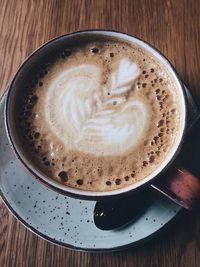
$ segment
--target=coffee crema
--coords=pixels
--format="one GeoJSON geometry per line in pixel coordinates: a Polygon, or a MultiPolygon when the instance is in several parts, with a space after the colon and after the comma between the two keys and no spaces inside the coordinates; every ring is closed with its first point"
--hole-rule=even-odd
{"type": "Polygon", "coordinates": [[[143,48],[124,40],[108,37],[103,37],[96,40],[74,44],[69,46],[52,61],[47,68],[41,70],[34,85],[30,85],[23,95],[16,115],[20,122],[19,134],[23,139],[23,145],[30,159],[36,167],[47,176],[67,186],[88,191],[109,191],[125,187],[143,179],[154,171],[166,157],[175,142],[180,122],[180,108],[177,99],[177,91],[175,82],[162,64],[143,48]]]}

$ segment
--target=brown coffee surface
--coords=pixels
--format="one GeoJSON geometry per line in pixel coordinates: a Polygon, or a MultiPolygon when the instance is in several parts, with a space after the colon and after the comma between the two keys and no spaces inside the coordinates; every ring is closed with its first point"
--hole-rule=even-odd
{"type": "Polygon", "coordinates": [[[28,156],[35,166],[47,176],[67,186],[88,191],[109,191],[125,187],[143,179],[154,171],[164,160],[175,143],[180,122],[180,108],[177,99],[177,91],[175,82],[164,66],[160,63],[148,52],[141,47],[118,39],[105,38],[94,41],[86,42],[82,44],[78,43],[66,48],[48,68],[40,71],[40,77],[23,98],[16,115],[20,122],[19,135],[28,156]]]}

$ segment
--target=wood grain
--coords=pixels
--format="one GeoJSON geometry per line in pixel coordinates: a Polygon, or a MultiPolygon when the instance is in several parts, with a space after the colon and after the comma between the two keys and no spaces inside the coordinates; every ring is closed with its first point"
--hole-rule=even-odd
{"type": "MultiPolygon", "coordinates": [[[[66,1],[58,0],[0,0],[0,85],[0,95],[4,92],[17,69],[27,56],[39,46],[51,38],[75,30],[91,28],[98,28],[115,29],[133,34],[148,41],[164,53],[174,65],[182,78],[190,88],[198,104],[200,104],[200,88],[199,84],[200,62],[200,0],[92,0],[70,0],[66,1]]],[[[105,254],[94,254],[72,251],[56,246],[45,241],[30,232],[15,219],[8,211],[4,204],[0,201],[0,266],[5,267],[58,266],[83,267],[87,266],[92,267],[106,266],[117,267],[121,266],[126,267],[137,266],[146,267],[200,267],[200,214],[185,214],[165,232],[145,245],[122,252],[105,254]]]]}

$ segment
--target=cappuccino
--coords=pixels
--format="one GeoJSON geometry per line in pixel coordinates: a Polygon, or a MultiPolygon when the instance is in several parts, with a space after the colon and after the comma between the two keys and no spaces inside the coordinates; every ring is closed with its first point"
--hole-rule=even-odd
{"type": "Polygon", "coordinates": [[[37,169],[41,171],[47,176],[67,186],[88,191],[108,191],[126,187],[143,179],[155,171],[166,157],[175,142],[180,122],[180,109],[178,101],[176,85],[171,76],[162,64],[147,51],[138,45],[116,38],[98,36],[98,38],[79,42],[74,42],[54,56],[54,59],[49,61],[45,68],[40,70],[33,84],[29,84],[27,89],[23,89],[24,93],[16,113],[19,124],[18,134],[21,138],[21,143],[29,158],[37,169]]]}

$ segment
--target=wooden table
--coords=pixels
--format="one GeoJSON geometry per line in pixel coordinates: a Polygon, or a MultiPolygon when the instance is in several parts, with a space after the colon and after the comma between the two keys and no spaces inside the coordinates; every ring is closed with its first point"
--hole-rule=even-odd
{"type": "MultiPolygon", "coordinates": [[[[4,92],[16,70],[28,55],[39,46],[53,37],[72,31],[90,28],[100,28],[115,29],[133,34],[148,41],[163,52],[172,62],[192,92],[198,104],[200,103],[200,0],[112,0],[37,0],[0,0],[0,94],[4,92]]],[[[88,266],[95,267],[101,266],[120,267],[136,266],[147,267],[195,267],[200,266],[200,214],[196,213],[183,215],[177,222],[156,238],[146,244],[139,247],[116,253],[108,253],[96,254],[72,251],[53,245],[31,233],[14,218],[1,201],[0,203],[0,266],[5,267],[57,266],[82,267],[88,266]]]]}

